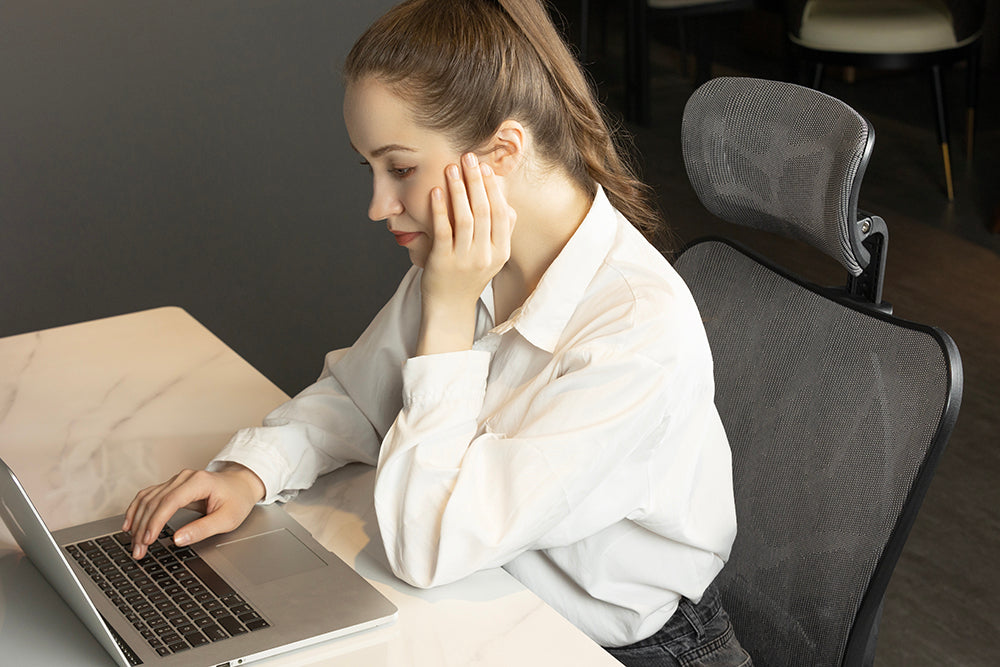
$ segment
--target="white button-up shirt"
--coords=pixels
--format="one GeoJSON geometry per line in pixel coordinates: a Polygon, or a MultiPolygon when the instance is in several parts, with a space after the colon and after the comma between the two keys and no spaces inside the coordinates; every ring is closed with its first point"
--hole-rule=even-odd
{"type": "Polygon", "coordinates": [[[265,418],[264,427],[241,430],[216,460],[241,462],[259,475],[267,488],[265,502],[288,498],[323,474],[353,460],[377,465],[374,503],[389,562],[397,576],[420,588],[451,582],[480,569],[502,566],[602,646],[619,646],[643,639],[659,629],[673,614],[682,595],[697,601],[727,560],[736,530],[730,451],[715,405],[711,356],[701,319],[688,289],[666,260],[615,210],[599,188],[590,212],[524,304],[504,323],[494,324],[491,286],[479,301],[474,347],[469,351],[414,357],[420,314],[420,268],[410,269],[395,294],[351,348],[329,353],[321,379],[265,418]]]}

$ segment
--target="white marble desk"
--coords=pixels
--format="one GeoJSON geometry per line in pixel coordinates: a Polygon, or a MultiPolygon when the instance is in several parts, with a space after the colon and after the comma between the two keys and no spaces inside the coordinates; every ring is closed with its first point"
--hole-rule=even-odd
{"type": "MultiPolygon", "coordinates": [[[[121,513],[137,489],[163,479],[183,467],[202,467],[238,428],[258,423],[270,409],[287,399],[286,395],[181,309],[160,309],[0,339],[0,454],[16,472],[51,530],[121,513]]],[[[385,562],[372,510],[373,469],[355,464],[327,476],[286,508],[326,546],[352,566],[400,608],[396,624],[268,660],[266,665],[406,666],[617,665],[615,660],[502,570],[484,571],[454,584],[430,590],[415,590],[394,577],[385,562]]],[[[0,641],[12,643],[32,620],[15,607],[26,586],[42,596],[52,592],[40,583],[22,580],[36,576],[0,523],[0,641]]],[[[80,648],[75,664],[113,665],[95,642],[80,648]]],[[[57,640],[38,646],[35,664],[48,664],[65,649],[57,640]]],[[[58,623],[73,625],[68,610],[58,623]]],[[[75,643],[89,641],[66,630],[75,643]]]]}

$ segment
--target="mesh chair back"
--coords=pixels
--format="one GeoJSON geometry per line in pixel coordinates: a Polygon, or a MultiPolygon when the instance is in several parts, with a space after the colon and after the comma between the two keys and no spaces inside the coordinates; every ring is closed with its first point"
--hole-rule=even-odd
{"type": "Polygon", "coordinates": [[[853,664],[844,655],[873,654],[873,636],[884,589],[922,495],[957,413],[961,384],[961,367],[954,344],[943,333],[834,301],[786,277],[724,242],[710,241],[694,245],[680,256],[675,265],[692,290],[704,319],[715,362],[717,404],[732,445],[739,532],[729,561],[717,581],[739,637],[758,666],[853,664]]]}

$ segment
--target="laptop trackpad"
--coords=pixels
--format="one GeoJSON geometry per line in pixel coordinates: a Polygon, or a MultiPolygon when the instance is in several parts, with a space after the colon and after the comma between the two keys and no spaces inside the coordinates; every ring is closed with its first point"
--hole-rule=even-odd
{"type": "Polygon", "coordinates": [[[328,565],[285,528],[274,531],[216,545],[218,551],[235,567],[252,582],[259,585],[328,565]]]}

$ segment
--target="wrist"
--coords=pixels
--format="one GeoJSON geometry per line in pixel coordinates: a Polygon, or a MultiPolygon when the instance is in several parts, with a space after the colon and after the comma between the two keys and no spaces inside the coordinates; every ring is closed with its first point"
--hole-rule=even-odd
{"type": "Polygon", "coordinates": [[[234,475],[242,481],[248,490],[250,496],[256,502],[262,501],[266,494],[266,488],[261,478],[251,469],[241,464],[234,462],[227,462],[219,471],[225,473],[234,475]]]}
{"type": "Polygon", "coordinates": [[[417,356],[422,355],[469,350],[474,342],[476,307],[477,300],[470,302],[436,300],[424,298],[422,304],[422,313],[417,348],[417,356]]]}

